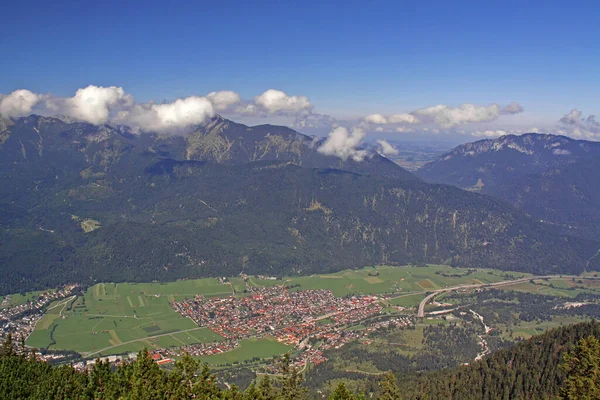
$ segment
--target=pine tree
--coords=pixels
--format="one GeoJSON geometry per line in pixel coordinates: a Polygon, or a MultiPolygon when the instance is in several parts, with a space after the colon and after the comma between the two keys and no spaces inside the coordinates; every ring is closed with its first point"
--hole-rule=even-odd
{"type": "Polygon", "coordinates": [[[291,367],[291,358],[289,353],[286,353],[281,360],[281,370],[283,375],[281,379],[282,399],[291,400],[302,399],[306,398],[307,389],[301,386],[303,382],[303,378],[296,368],[291,367]]]}
{"type": "Polygon", "coordinates": [[[10,333],[9,333],[6,340],[4,341],[2,345],[1,356],[10,356],[14,355],[13,340],[12,334],[10,333]]]}
{"type": "Polygon", "coordinates": [[[165,384],[164,379],[165,374],[153,360],[146,348],[138,353],[137,359],[135,363],[133,363],[133,369],[130,382],[131,389],[127,394],[127,398],[133,399],[148,400],[160,398],[164,384],[165,384]]]}
{"type": "Polygon", "coordinates": [[[275,399],[277,395],[271,379],[268,375],[265,375],[259,382],[257,389],[257,395],[256,399],[265,400],[275,399]]]}
{"type": "Polygon", "coordinates": [[[355,400],[355,396],[347,389],[345,384],[342,380],[336,387],[336,388],[333,393],[329,396],[329,400],[355,400]]]}
{"type": "Polygon", "coordinates": [[[244,392],[244,398],[248,400],[256,400],[260,399],[260,395],[259,391],[255,382],[252,382],[246,389],[244,392]]]}
{"type": "Polygon", "coordinates": [[[395,376],[391,372],[386,374],[382,382],[380,382],[381,392],[378,399],[385,400],[397,400],[401,399],[400,392],[395,376]]]}
{"type": "Polygon", "coordinates": [[[576,399],[581,400],[600,399],[600,341],[593,336],[588,337],[580,340],[574,348],[564,356],[564,360],[561,366],[567,375],[563,386],[562,395],[563,399],[576,399]]]}

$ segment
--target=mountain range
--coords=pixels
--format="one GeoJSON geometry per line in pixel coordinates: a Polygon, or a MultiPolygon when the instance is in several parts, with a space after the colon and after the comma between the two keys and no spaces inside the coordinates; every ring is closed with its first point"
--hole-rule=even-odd
{"type": "Polygon", "coordinates": [[[575,273],[600,267],[600,260],[595,255],[600,245],[596,240],[571,237],[533,219],[503,201],[447,185],[427,183],[383,157],[376,154],[360,163],[318,153],[319,140],[283,127],[268,125],[250,127],[217,117],[184,136],[149,133],[136,134],[128,127],[108,124],[99,126],[64,119],[32,115],[6,121],[0,129],[0,269],[0,294],[55,286],[67,282],[172,280],[204,276],[229,276],[241,273],[274,275],[319,273],[377,264],[439,263],[545,273],[575,273]]]}
{"type": "Polygon", "coordinates": [[[495,139],[488,139],[462,145],[443,155],[436,160],[425,165],[418,171],[418,175],[429,182],[450,184],[461,188],[486,194],[510,203],[535,219],[555,228],[564,233],[596,240],[600,235],[600,143],[573,139],[564,136],[531,133],[519,136],[508,135],[495,139]]]}

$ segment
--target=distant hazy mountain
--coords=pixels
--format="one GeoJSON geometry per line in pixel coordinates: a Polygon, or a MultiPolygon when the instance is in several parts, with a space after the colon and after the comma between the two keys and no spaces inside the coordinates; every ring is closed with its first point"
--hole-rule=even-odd
{"type": "Polygon", "coordinates": [[[483,140],[462,145],[443,155],[436,161],[426,164],[417,174],[429,182],[445,183],[491,195],[511,203],[536,219],[555,226],[566,232],[595,239],[600,237],[600,143],[577,140],[562,136],[529,133],[521,136],[509,135],[494,139],[483,140]]]}
{"type": "MultiPolygon", "coordinates": [[[[203,135],[210,136],[210,125],[191,137],[134,136],[128,128],[66,122],[59,119],[34,116],[16,119],[0,135],[0,293],[50,286],[65,282],[168,280],[188,277],[234,275],[241,272],[273,274],[324,272],[373,264],[437,263],[543,272],[577,272],[598,266],[597,242],[560,236],[500,201],[448,186],[423,183],[401,169],[392,169],[384,160],[380,171],[401,171],[395,174],[368,175],[328,168],[313,168],[307,160],[322,160],[302,136],[293,140],[290,129],[288,141],[300,140],[307,157],[290,162],[284,155],[293,144],[265,152],[278,161],[242,156],[247,149],[260,147],[271,128],[261,127],[262,133],[252,140],[239,131],[229,151],[218,151],[219,161],[231,160],[226,164],[191,159],[211,158],[194,152],[190,144],[203,135]]],[[[351,171],[368,171],[369,165],[342,164],[351,171]]]]}

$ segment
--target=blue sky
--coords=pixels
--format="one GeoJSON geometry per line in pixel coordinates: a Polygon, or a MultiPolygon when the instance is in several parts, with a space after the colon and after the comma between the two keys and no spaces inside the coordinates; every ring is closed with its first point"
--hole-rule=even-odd
{"type": "MultiPolygon", "coordinates": [[[[465,103],[480,105],[518,103],[526,110],[505,125],[552,124],[575,107],[587,115],[599,112],[600,6],[594,1],[450,1],[340,2],[325,4],[310,1],[202,2],[108,1],[9,2],[3,6],[3,27],[0,36],[0,94],[20,89],[71,97],[77,89],[90,85],[122,87],[138,101],[160,101],[230,89],[248,100],[270,88],[309,98],[316,111],[342,119],[352,119],[375,113],[384,114],[403,113],[440,104],[455,106],[465,103]]],[[[502,128],[500,118],[492,128],[502,128]]]]}

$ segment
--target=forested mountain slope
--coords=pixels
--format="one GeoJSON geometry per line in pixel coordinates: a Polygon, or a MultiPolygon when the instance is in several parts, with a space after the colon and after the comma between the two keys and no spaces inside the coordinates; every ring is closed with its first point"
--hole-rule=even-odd
{"type": "Polygon", "coordinates": [[[594,321],[558,328],[534,337],[509,349],[501,350],[484,359],[468,366],[426,374],[416,379],[401,381],[401,385],[406,391],[405,399],[440,399],[444,398],[489,400],[496,399],[544,399],[557,398],[561,393],[565,377],[565,373],[560,366],[567,351],[571,350],[576,343],[589,336],[600,338],[600,323],[594,321]]]}
{"type": "Polygon", "coordinates": [[[171,280],[192,277],[263,273],[272,275],[325,272],[371,264],[442,263],[546,273],[575,273],[598,266],[598,243],[558,235],[501,202],[449,186],[427,184],[419,181],[361,174],[331,169],[302,168],[290,161],[264,161],[235,165],[172,159],[156,153],[124,127],[96,126],[34,116],[17,120],[4,133],[0,153],[0,245],[0,293],[34,289],[70,282],[171,280]]]}
{"type": "Polygon", "coordinates": [[[451,184],[458,187],[491,195],[511,203],[536,219],[559,228],[561,232],[595,239],[600,237],[600,149],[600,143],[577,140],[562,136],[543,134],[526,134],[521,136],[509,135],[494,139],[488,139],[462,145],[420,169],[418,175],[431,182],[451,184]]]}

